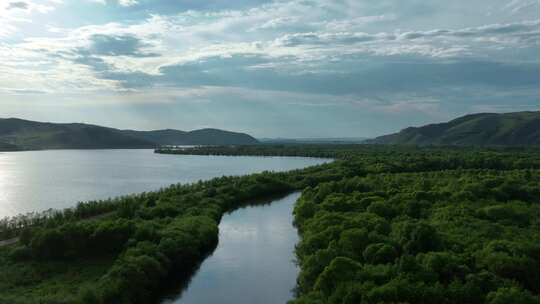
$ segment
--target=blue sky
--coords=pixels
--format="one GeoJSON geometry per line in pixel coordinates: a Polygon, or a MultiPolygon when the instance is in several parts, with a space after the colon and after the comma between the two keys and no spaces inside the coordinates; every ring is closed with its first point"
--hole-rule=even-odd
{"type": "Polygon", "coordinates": [[[396,131],[408,126],[444,121],[466,113],[540,110],[540,0],[429,0],[291,0],[287,1],[245,0],[4,0],[0,2],[0,116],[59,122],[86,122],[121,128],[146,129],[175,128],[186,130],[211,127],[247,132],[258,137],[370,137],[396,131]]]}

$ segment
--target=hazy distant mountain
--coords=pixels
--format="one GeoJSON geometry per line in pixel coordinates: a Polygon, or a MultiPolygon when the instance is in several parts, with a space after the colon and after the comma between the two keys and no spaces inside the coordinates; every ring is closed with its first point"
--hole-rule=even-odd
{"type": "Polygon", "coordinates": [[[75,123],[71,124],[60,124],[37,122],[11,118],[9,119],[0,119],[0,142],[14,145],[26,149],[89,149],[112,148],[151,148],[155,145],[150,142],[124,134],[120,131],[115,129],[91,125],[75,123]]]}
{"type": "Polygon", "coordinates": [[[540,145],[540,112],[517,112],[504,114],[484,113],[464,116],[446,123],[434,124],[421,127],[412,127],[405,129],[398,133],[379,137],[371,140],[366,141],[366,143],[387,144],[432,145],[540,145]]]}
{"type": "Polygon", "coordinates": [[[78,123],[66,124],[44,123],[11,118],[9,119],[0,119],[0,151],[5,144],[6,150],[18,148],[23,149],[95,149],[144,148],[153,148],[163,144],[194,145],[250,144],[258,142],[249,135],[218,130],[208,129],[186,132],[173,130],[151,131],[129,131],[78,123]]]}
{"type": "Polygon", "coordinates": [[[149,141],[158,145],[247,145],[256,144],[259,142],[254,138],[248,134],[225,131],[217,129],[201,129],[187,132],[183,131],[167,129],[168,130],[144,131],[136,131],[128,130],[122,131],[123,133],[131,136],[149,141]]]}
{"type": "Polygon", "coordinates": [[[260,138],[259,141],[263,143],[270,144],[356,144],[364,142],[368,138],[344,137],[342,138],[338,137],[333,138],[260,138]]]}

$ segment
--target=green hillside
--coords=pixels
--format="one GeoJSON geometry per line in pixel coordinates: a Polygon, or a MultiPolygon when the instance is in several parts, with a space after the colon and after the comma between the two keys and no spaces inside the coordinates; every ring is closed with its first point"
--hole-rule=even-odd
{"type": "Polygon", "coordinates": [[[0,119],[0,142],[11,144],[27,149],[90,149],[113,148],[151,148],[155,146],[153,143],[127,135],[121,133],[119,130],[92,125],[82,124],[60,124],[36,122],[12,118],[8,119],[0,119]]]}
{"type": "Polygon", "coordinates": [[[256,144],[257,140],[247,134],[237,133],[213,129],[206,129],[187,132],[175,130],[142,131],[122,130],[93,125],[76,123],[64,124],[37,122],[13,118],[0,119],[0,150],[8,151],[20,149],[98,149],[155,148],[161,145],[233,145],[256,144]]]}
{"type": "Polygon", "coordinates": [[[475,114],[464,116],[446,123],[437,124],[433,124],[421,127],[415,127],[407,128],[398,133],[379,137],[368,141],[366,143],[383,144],[429,145],[464,145],[468,146],[473,145],[501,145],[505,146],[514,145],[536,145],[540,144],[540,112],[518,112],[502,114],[488,113],[475,114]]]}
{"type": "Polygon", "coordinates": [[[121,131],[125,134],[149,141],[159,145],[249,145],[256,144],[259,142],[254,138],[247,134],[220,130],[216,129],[203,129],[186,132],[185,131],[166,129],[167,130],[145,131],[133,131],[131,130],[121,131]]]}

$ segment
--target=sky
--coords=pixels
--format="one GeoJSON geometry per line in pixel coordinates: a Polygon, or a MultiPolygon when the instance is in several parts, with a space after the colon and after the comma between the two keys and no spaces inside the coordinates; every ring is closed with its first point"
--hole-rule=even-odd
{"type": "Polygon", "coordinates": [[[317,0],[40,0],[0,0],[0,117],[16,117],[40,121],[92,123],[125,129],[147,130],[169,128],[188,130],[210,127],[250,133],[257,137],[371,137],[397,131],[406,127],[450,120],[461,115],[480,112],[502,112],[540,110],[540,0],[317,0]]]}

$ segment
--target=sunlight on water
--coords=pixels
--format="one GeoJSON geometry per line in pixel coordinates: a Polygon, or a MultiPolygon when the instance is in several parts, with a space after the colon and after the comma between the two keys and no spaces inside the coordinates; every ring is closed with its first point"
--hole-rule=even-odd
{"type": "Polygon", "coordinates": [[[13,173],[8,171],[8,167],[9,168],[13,166],[9,164],[10,160],[8,155],[4,153],[0,153],[0,216],[3,214],[16,214],[16,208],[8,203],[13,199],[9,196],[14,192],[8,190],[13,188],[13,183],[16,178],[13,173]]]}
{"type": "Polygon", "coordinates": [[[29,212],[46,210],[50,208],[59,209],[73,206],[78,202],[112,197],[154,190],[177,183],[188,183],[203,179],[208,179],[225,175],[241,175],[268,170],[283,171],[305,167],[325,162],[326,160],[308,158],[278,157],[235,157],[166,155],[154,154],[152,150],[58,150],[48,151],[0,153],[0,218],[29,212]]]}

